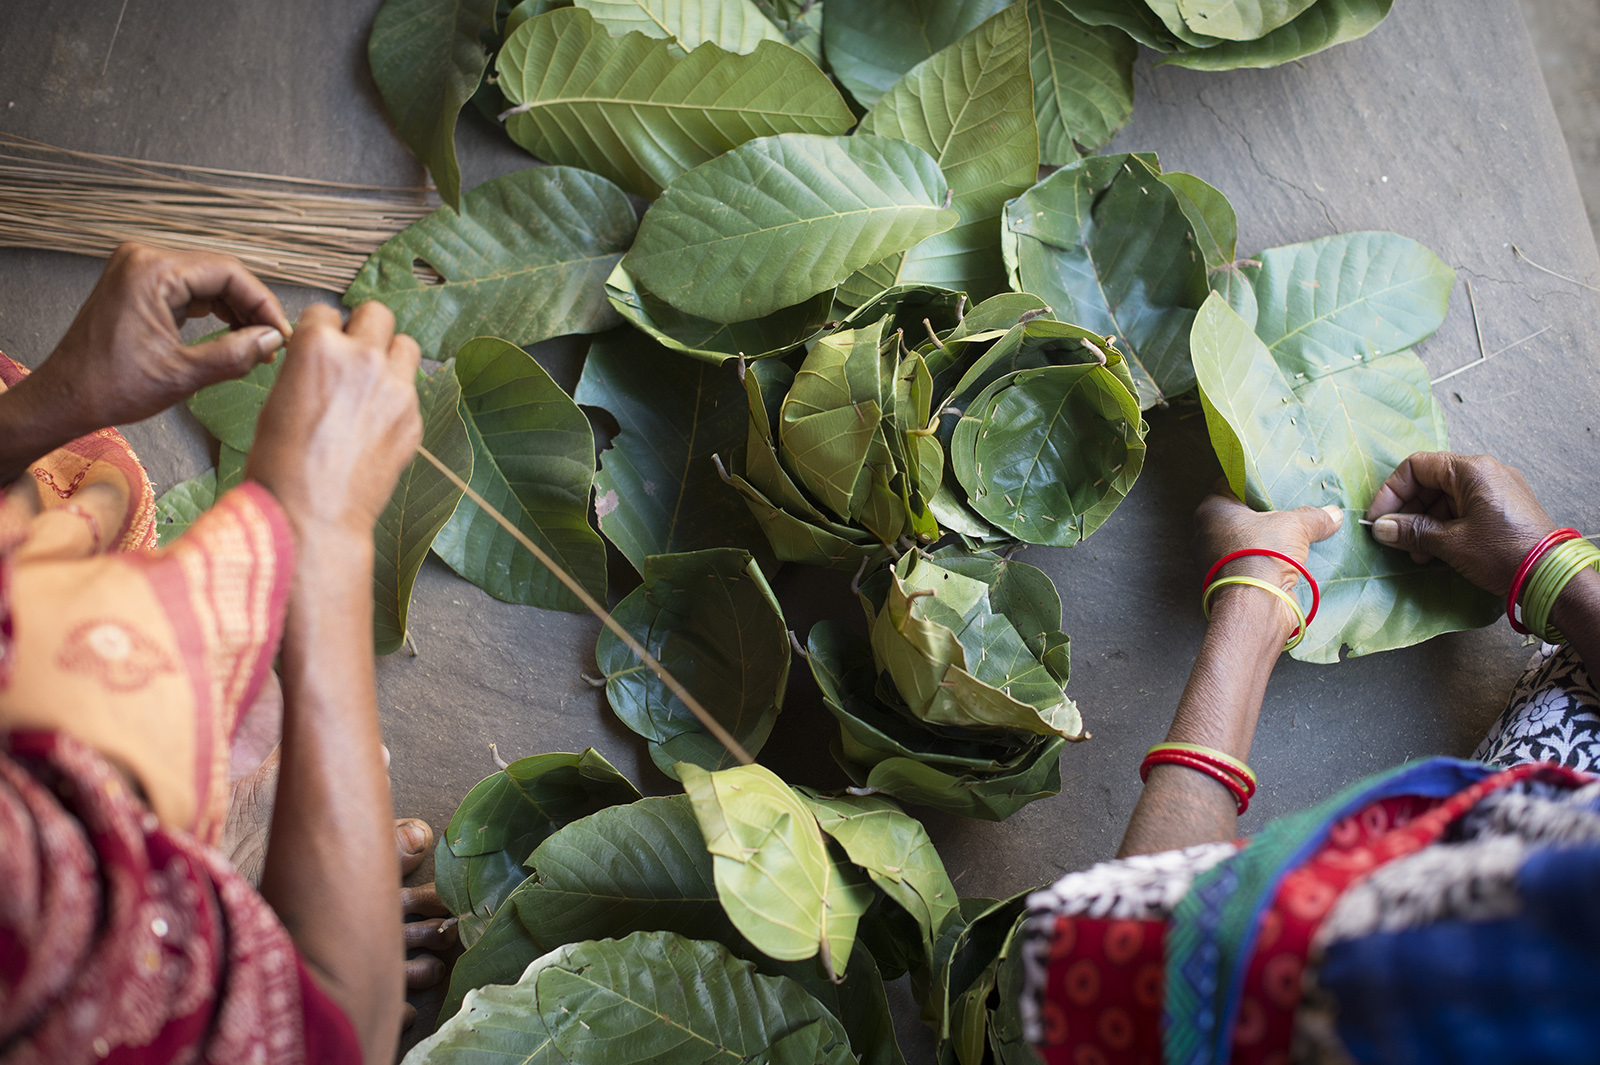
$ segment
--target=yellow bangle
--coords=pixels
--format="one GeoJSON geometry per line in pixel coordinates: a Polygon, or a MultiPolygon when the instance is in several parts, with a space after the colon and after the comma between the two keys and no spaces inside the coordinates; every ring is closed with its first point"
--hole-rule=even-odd
{"type": "Polygon", "coordinates": [[[1247,764],[1236,758],[1215,748],[1183,742],[1162,742],[1154,745],[1147,750],[1146,757],[1153,753],[1164,751],[1173,751],[1186,753],[1221,764],[1233,772],[1242,780],[1247,782],[1249,791],[1252,795],[1258,784],[1257,777],[1247,764]]]}
{"type": "Polygon", "coordinates": [[[1303,640],[1306,628],[1305,616],[1296,599],[1280,587],[1256,578],[1245,576],[1229,576],[1216,579],[1205,588],[1202,598],[1202,609],[1206,618],[1210,619],[1210,600],[1216,589],[1226,585],[1246,585],[1262,589],[1280,598],[1290,609],[1298,624],[1296,632],[1286,644],[1283,650],[1291,650],[1303,640]]]}

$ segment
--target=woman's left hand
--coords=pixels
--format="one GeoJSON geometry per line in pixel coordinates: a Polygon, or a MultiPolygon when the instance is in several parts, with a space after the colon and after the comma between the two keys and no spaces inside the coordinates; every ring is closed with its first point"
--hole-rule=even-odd
{"type": "MultiPolygon", "coordinates": [[[[1343,510],[1333,505],[1323,508],[1309,506],[1287,511],[1256,512],[1239,500],[1223,482],[1216,492],[1202,501],[1196,512],[1196,541],[1203,563],[1208,566],[1225,555],[1247,548],[1265,548],[1278,551],[1304,564],[1308,557],[1310,544],[1329,538],[1340,529],[1344,519],[1343,510]]],[[[1251,576],[1290,590],[1302,578],[1290,564],[1269,556],[1248,556],[1228,564],[1223,574],[1251,576]]]]}

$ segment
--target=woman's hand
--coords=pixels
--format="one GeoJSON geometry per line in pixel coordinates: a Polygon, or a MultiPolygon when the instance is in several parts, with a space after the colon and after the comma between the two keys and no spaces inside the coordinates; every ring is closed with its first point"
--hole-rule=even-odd
{"type": "Polygon", "coordinates": [[[394,315],[381,303],[369,302],[356,308],[342,327],[338,310],[325,304],[308,307],[287,349],[281,374],[261,413],[246,472],[274,493],[301,537],[310,529],[339,529],[370,539],[373,525],[392,493],[398,476],[415,454],[422,432],[415,382],[421,350],[409,336],[394,333],[394,315]]]}
{"type": "MultiPolygon", "coordinates": [[[[1214,493],[1203,500],[1196,512],[1196,542],[1203,560],[1207,565],[1234,551],[1250,548],[1265,548],[1278,551],[1305,564],[1311,544],[1325,539],[1337,532],[1343,521],[1343,512],[1336,506],[1318,508],[1309,506],[1287,511],[1256,512],[1236,498],[1222,482],[1214,493]]],[[[1222,574],[1252,576],[1289,590],[1301,579],[1299,572],[1286,563],[1269,556],[1248,556],[1230,563],[1222,574]]]]}
{"type": "Polygon", "coordinates": [[[1418,563],[1438,556],[1475,584],[1497,595],[1505,595],[1521,561],[1555,525],[1518,470],[1487,456],[1466,456],[1445,452],[1419,452],[1403,461],[1380,489],[1367,512],[1374,538],[1381,544],[1408,551],[1418,563]]]}
{"type": "Polygon", "coordinates": [[[110,425],[134,422],[155,415],[209,384],[241,376],[280,348],[291,327],[276,297],[236,259],[223,255],[177,251],[127,242],[116,249],[98,282],[51,356],[16,391],[28,400],[34,421],[55,427],[60,443],[110,425]],[[188,319],[216,315],[234,331],[204,344],[184,345],[178,331],[188,319]]]}

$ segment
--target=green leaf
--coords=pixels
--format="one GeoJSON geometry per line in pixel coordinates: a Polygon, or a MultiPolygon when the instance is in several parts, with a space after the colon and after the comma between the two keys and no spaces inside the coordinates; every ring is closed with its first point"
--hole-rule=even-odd
{"type": "Polygon", "coordinates": [[[1096,531],[1131,490],[1144,462],[1144,427],[1135,398],[1108,367],[1090,365],[1047,367],[1010,373],[987,387],[967,409],[956,426],[950,452],[951,465],[972,506],[987,522],[1024,542],[1052,546],[1072,546],[1096,531]]]}
{"type": "MultiPolygon", "coordinates": [[[[1218,295],[1211,296],[1196,322],[1193,341],[1208,429],[1233,489],[1258,511],[1333,504],[1345,508],[1345,522],[1333,537],[1312,546],[1308,566],[1323,591],[1320,610],[1304,639],[1290,654],[1303,661],[1336,662],[1342,644],[1355,656],[1416,644],[1441,633],[1489,624],[1498,616],[1499,603],[1439,561],[1418,565],[1405,552],[1381,547],[1356,520],[1397,463],[1416,451],[1447,449],[1443,417],[1433,398],[1427,370],[1409,349],[1320,371],[1288,354],[1295,345],[1285,341],[1274,353],[1218,295]]],[[[1276,318],[1284,311],[1263,305],[1263,313],[1276,318]]]]}
{"type": "Polygon", "coordinates": [[[873,107],[903,74],[936,52],[962,38],[1012,0],[873,0],[869,2],[840,1],[830,6],[823,27],[825,53],[832,71],[863,107],[873,107]]]}
{"type": "Polygon", "coordinates": [[[219,497],[223,494],[242,483],[248,459],[248,453],[231,447],[225,443],[220,445],[217,472],[217,493],[219,497]]]}
{"type": "Polygon", "coordinates": [[[607,410],[621,429],[601,457],[601,470],[595,477],[596,511],[604,535],[642,572],[646,557],[720,547],[746,547],[771,560],[763,534],[735,489],[724,483],[714,462],[717,455],[726,465],[744,445],[748,420],[744,391],[733,368],[678,358],[638,335],[610,334],[592,343],[575,395],[578,403],[607,410]]]}
{"type": "Polygon", "coordinates": [[[1176,0],[1178,9],[1186,24],[1194,32],[1229,41],[1254,41],[1287,24],[1315,4],[1318,0],[1176,0]]]}
{"type": "Polygon", "coordinates": [[[522,24],[532,18],[560,7],[570,6],[570,0],[521,0],[507,14],[501,33],[502,43],[510,38],[522,24]]]}
{"type": "Polygon", "coordinates": [[[214,504],[217,496],[217,472],[213,469],[175,485],[157,499],[155,519],[160,547],[165,547],[185,532],[200,515],[214,504]]]}
{"type": "Polygon", "coordinates": [[[716,888],[731,922],[755,947],[773,959],[795,961],[818,955],[830,976],[847,968],[859,918],[874,897],[869,883],[853,865],[834,856],[811,808],[771,771],[758,765],[741,766],[710,773],[688,764],[678,767],[711,855],[716,888]]]}
{"type": "Polygon", "coordinates": [[[1206,269],[1184,211],[1149,156],[1126,154],[1092,157],[1057,172],[1008,205],[1001,238],[1013,289],[1037,294],[1050,304],[1055,318],[1116,338],[1137,384],[1141,407],[1148,407],[1192,388],[1194,380],[1188,354],[1188,332],[1195,313],[1207,294],[1206,269]]]}
{"type": "Polygon", "coordinates": [[[899,1046],[882,973],[872,952],[859,939],[851,954],[850,964],[841,983],[836,984],[818,972],[814,962],[777,963],[760,956],[751,959],[768,975],[787,976],[798,983],[840,1021],[849,1036],[852,1052],[859,1065],[906,1065],[899,1046]]]}
{"type": "MultiPolygon", "coordinates": [[[[412,587],[428,550],[462,498],[462,491],[419,454],[402,472],[390,499],[374,528],[374,638],[376,653],[383,655],[397,651],[405,640],[412,587]]],[[[467,480],[473,469],[473,450],[458,409],[461,391],[452,368],[448,366],[417,382],[423,426],[422,444],[442,462],[467,480]]]]}
{"type": "Polygon", "coordinates": [[[732,942],[737,939],[716,894],[710,857],[686,795],[675,795],[608,807],[568,824],[541,842],[524,864],[533,871],[500,907],[488,931],[456,961],[440,1019],[453,1016],[466,992],[490,983],[513,984],[531,961],[562,944],[585,940],[619,938],[636,931],[671,931],[690,938],[732,942]]]}
{"type": "Polygon", "coordinates": [[[921,931],[924,956],[929,965],[933,964],[935,942],[959,915],[958,895],[924,826],[888,800],[875,797],[823,798],[808,790],[802,792],[813,807],[822,829],[842,846],[852,862],[866,870],[873,883],[911,915],[921,931]]]}
{"type": "Polygon", "coordinates": [[[464,196],[461,213],[443,206],[390,239],[363,266],[343,299],[348,307],[375,298],[394,310],[398,329],[416,338],[425,356],[438,357],[481,335],[494,335],[524,346],[566,333],[595,333],[618,323],[605,297],[602,284],[633,239],[637,221],[625,194],[602,177],[567,167],[536,167],[487,181],[464,196]],[[423,263],[438,280],[423,281],[415,269],[423,263]]]}
{"type": "Polygon", "coordinates": [[[428,166],[442,200],[453,208],[459,206],[461,180],[454,140],[457,115],[478,88],[490,57],[484,41],[494,35],[497,0],[387,0],[377,14],[367,48],[372,74],[397,133],[417,157],[428,166]]]}
{"type": "Polygon", "coordinates": [[[639,286],[625,268],[619,265],[607,281],[606,292],[613,308],[629,322],[669,348],[708,362],[723,362],[741,357],[753,360],[783,355],[818,338],[831,316],[834,292],[827,289],[796,305],[750,321],[734,323],[721,323],[683,313],[639,286]]]}
{"type": "Polygon", "coordinates": [[[576,0],[577,6],[586,9],[615,38],[636,31],[653,38],[665,38],[675,46],[679,54],[690,52],[707,40],[728,52],[743,54],[753,52],[763,39],[787,44],[785,37],[750,0],[576,0]]]}
{"type": "MultiPolygon", "coordinates": [[[[220,442],[240,452],[248,452],[253,442],[258,416],[282,369],[284,354],[281,348],[273,361],[258,364],[240,378],[220,382],[201,389],[187,400],[187,405],[197,420],[220,442]]],[[[222,335],[220,331],[202,338],[200,342],[222,335]]]]}
{"type": "Polygon", "coordinates": [[[824,0],[753,0],[756,6],[782,33],[785,40],[792,46],[800,50],[820,66],[821,59],[824,0]]]}
{"type": "Polygon", "coordinates": [[[708,43],[676,58],[667,41],[639,34],[614,39],[582,8],[556,10],[526,21],[506,43],[498,59],[499,85],[514,106],[507,115],[506,130],[513,140],[542,160],[585,167],[649,199],[681,175],[748,140],[782,133],[841,134],[853,124],[853,116],[833,85],[807,57],[782,44],[764,40],[751,55],[735,55],[708,43]]]}
{"type": "Polygon", "coordinates": [[[978,1065],[983,1060],[988,1034],[988,1002],[995,988],[999,965],[1007,955],[1026,917],[1026,900],[1029,892],[1025,891],[1002,902],[995,903],[973,917],[957,937],[946,965],[943,982],[947,1003],[945,1028],[940,1032],[942,1044],[946,1039],[953,1044],[956,1060],[964,1065],[978,1065]]]}
{"type": "MultiPolygon", "coordinates": [[[[511,342],[483,336],[461,347],[454,364],[461,391],[461,409],[473,453],[471,487],[552,557],[590,593],[603,600],[606,588],[605,549],[587,516],[595,465],[593,433],[586,416],[533,358],[511,342]]],[[[461,575],[501,600],[581,613],[585,607],[556,577],[471,499],[463,499],[433,545],[443,560],[461,575]]]]}
{"type": "Polygon", "coordinates": [[[1114,28],[1122,31],[1139,43],[1160,52],[1172,52],[1183,45],[1143,0],[1058,0],[1075,18],[1088,25],[1114,28]]]}
{"type": "Polygon", "coordinates": [[[882,290],[907,282],[927,282],[968,292],[979,300],[1005,288],[1005,268],[1000,255],[997,221],[1006,202],[1032,186],[1038,174],[1039,144],[1029,72],[1029,22],[1022,4],[1013,4],[910,70],[869,111],[856,132],[902,139],[928,152],[940,166],[953,193],[952,207],[960,213],[960,225],[927,239],[905,253],[874,264],[845,283],[840,299],[860,304],[882,290]]]}
{"type": "Polygon", "coordinates": [[[1254,330],[1283,366],[1311,377],[1346,368],[1353,362],[1402,351],[1431,335],[1442,324],[1456,272],[1423,245],[1390,232],[1355,232],[1265,251],[1256,256],[1261,266],[1245,266],[1242,272],[1254,288],[1259,308],[1254,330]]]}
{"type": "Polygon", "coordinates": [[[1302,58],[1364,36],[1377,27],[1389,14],[1394,0],[1319,0],[1290,23],[1257,40],[1225,43],[1203,51],[1189,52],[1166,58],[1163,63],[1201,70],[1220,70],[1273,67],[1302,58]]]}
{"type": "Polygon", "coordinates": [[[609,1065],[705,1065],[760,1060],[779,1065],[852,1065],[847,1035],[834,1015],[790,979],[759,975],[751,963],[738,960],[719,944],[694,941],[669,932],[639,932],[620,940],[589,941],[561,947],[531,964],[514,986],[491,985],[468,994],[460,1011],[407,1055],[412,1065],[519,1061],[526,1065],[604,1064],[609,1065]]]}
{"type": "Polygon", "coordinates": [[[781,310],[834,287],[859,268],[883,260],[957,224],[959,213],[943,208],[948,189],[937,164],[925,151],[902,141],[873,136],[834,137],[788,134],[751,141],[678,178],[647,213],[624,264],[640,283],[682,311],[719,322],[741,322],[781,310]]]}
{"type": "Polygon", "coordinates": [[[1132,69],[1139,47],[1127,34],[1113,27],[1089,26],[1073,17],[1061,0],[1027,0],[1027,11],[1032,22],[1031,65],[1040,148],[1038,161],[1045,165],[1067,165],[1079,159],[1078,146],[1091,151],[1103,146],[1127,123],[1133,111],[1134,91],[1132,69]]]}
{"type": "Polygon", "coordinates": [[[638,790],[592,747],[579,754],[553,753],[520,759],[475,785],[458,807],[436,849],[436,880],[442,900],[456,916],[495,917],[506,898],[527,875],[523,865],[536,848],[561,826],[607,807],[630,803],[640,797],[638,790]]]}
{"type": "MultiPolygon", "coordinates": [[[[647,556],[641,569],[645,581],[618,604],[612,616],[645,646],[753,756],[764,744],[783,702],[791,659],[788,634],[778,602],[749,552],[728,547],[679,554],[647,556]]],[[[667,775],[677,777],[677,762],[715,770],[735,763],[733,757],[612,631],[603,629],[596,650],[596,660],[606,679],[607,700],[624,724],[647,739],[652,759],[667,775]]]]}

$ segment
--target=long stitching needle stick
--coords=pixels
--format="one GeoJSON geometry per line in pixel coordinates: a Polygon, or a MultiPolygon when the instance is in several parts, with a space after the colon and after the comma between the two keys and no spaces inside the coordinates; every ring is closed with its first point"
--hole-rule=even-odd
{"type": "Polygon", "coordinates": [[[742,746],[665,667],[568,573],[508,519],[476,492],[454,471],[425,447],[419,446],[418,453],[432,464],[469,498],[509,533],[572,592],[600,621],[624,642],[633,652],[695,716],[704,727],[742,764],[752,764],[754,760],[742,746]]]}

